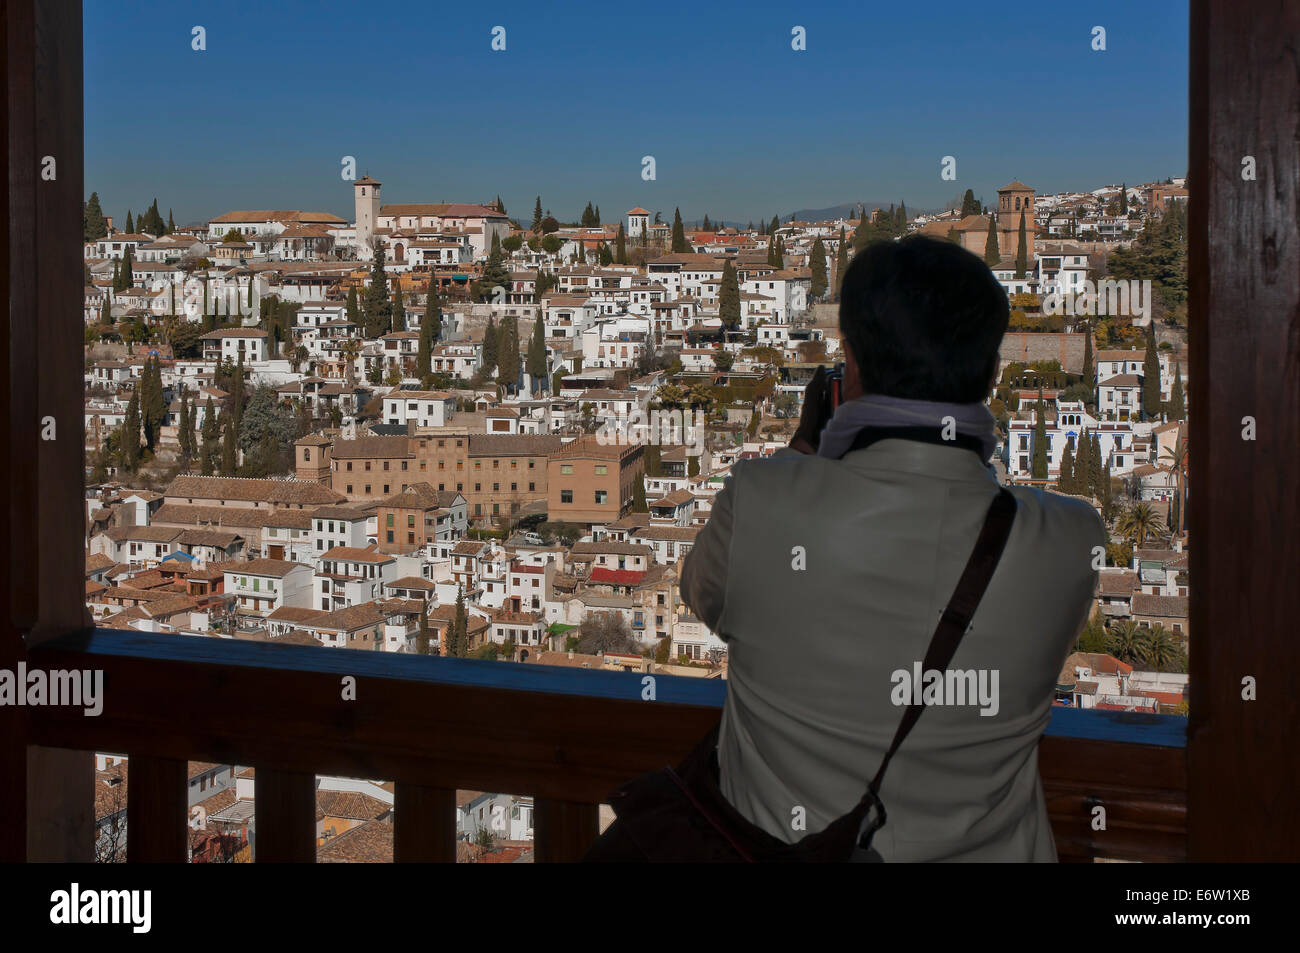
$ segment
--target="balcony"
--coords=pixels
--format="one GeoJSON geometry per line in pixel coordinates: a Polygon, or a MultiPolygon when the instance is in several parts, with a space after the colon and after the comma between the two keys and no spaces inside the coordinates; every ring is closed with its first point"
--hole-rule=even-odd
{"type": "MultiPolygon", "coordinates": [[[[98,629],[47,642],[29,653],[29,664],[47,669],[103,669],[107,699],[102,715],[88,719],[75,707],[30,710],[31,743],[56,748],[122,753],[130,758],[128,859],[135,861],[184,861],[186,854],[187,760],[255,765],[259,862],[315,861],[315,774],[396,781],[394,857],[398,861],[453,861],[455,852],[455,791],[460,788],[535,796],[537,861],[576,861],[598,833],[598,805],[622,781],[680,759],[716,719],[727,689],[724,681],[658,676],[658,702],[641,702],[639,676],[624,673],[245,642],[98,629]],[[364,708],[340,699],[339,680],[348,674],[357,678],[357,697],[371,699],[364,708]],[[225,705],[194,704],[205,697],[227,699],[225,705]]],[[[1057,709],[1040,747],[1040,769],[1061,860],[1176,861],[1186,859],[1185,718],[1057,709]],[[1106,831],[1092,830],[1094,806],[1106,807],[1106,831]]]]}

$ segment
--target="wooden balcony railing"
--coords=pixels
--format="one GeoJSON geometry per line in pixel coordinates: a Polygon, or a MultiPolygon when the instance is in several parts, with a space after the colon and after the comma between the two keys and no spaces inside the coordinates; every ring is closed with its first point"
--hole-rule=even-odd
{"type": "MultiPolygon", "coordinates": [[[[129,757],[128,860],[186,861],[187,760],[256,766],[257,861],[315,861],[315,775],[322,774],[395,781],[394,856],[395,861],[454,861],[457,788],[533,795],[537,861],[576,861],[598,834],[598,804],[625,779],[679,760],[716,719],[727,689],[724,681],[655,675],[656,702],[641,701],[643,675],[495,662],[434,658],[99,629],[50,641],[31,651],[28,664],[46,669],[103,669],[104,712],[92,718],[76,708],[32,708],[30,743],[57,748],[122,753],[129,757]],[[355,678],[355,701],[342,700],[347,676],[355,678]]],[[[1057,710],[1040,748],[1040,767],[1059,854],[1063,860],[1175,861],[1186,858],[1184,719],[1174,716],[1057,710]],[[1105,807],[1104,829],[1094,831],[1096,806],[1105,807]]]]}

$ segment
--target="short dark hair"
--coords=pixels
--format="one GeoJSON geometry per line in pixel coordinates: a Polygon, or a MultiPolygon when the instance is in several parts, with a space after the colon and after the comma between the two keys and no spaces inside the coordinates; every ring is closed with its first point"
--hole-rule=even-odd
{"type": "Polygon", "coordinates": [[[983,260],[950,241],[915,235],[898,241],[881,241],[865,247],[853,259],[842,281],[839,328],[857,363],[864,393],[961,404],[985,400],[998,365],[999,345],[1009,321],[1009,297],[983,260]]]}

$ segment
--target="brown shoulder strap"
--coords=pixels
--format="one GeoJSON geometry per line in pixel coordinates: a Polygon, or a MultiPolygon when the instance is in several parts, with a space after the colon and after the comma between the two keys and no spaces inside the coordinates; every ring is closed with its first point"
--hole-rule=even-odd
{"type": "MultiPolygon", "coordinates": [[[[1016,512],[1015,498],[1007,489],[1001,488],[990,506],[977,541],[954,591],[942,614],[923,661],[923,671],[943,670],[948,667],[994,573],[1008,540],[1016,512]]],[[[905,712],[891,743],[869,787],[870,799],[878,803],[878,792],[890,761],[924,710],[924,703],[915,698],[905,712]]]]}

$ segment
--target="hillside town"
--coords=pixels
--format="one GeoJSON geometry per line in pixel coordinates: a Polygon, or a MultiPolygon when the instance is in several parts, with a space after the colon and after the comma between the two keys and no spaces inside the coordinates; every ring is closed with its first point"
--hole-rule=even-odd
{"type": "MultiPolygon", "coordinates": [[[[843,359],[837,316],[838,280],[858,249],[916,232],[950,240],[984,258],[1013,308],[989,405],[1000,427],[994,466],[1001,481],[1077,496],[1094,504],[1110,531],[1093,616],[1058,679],[1058,706],[1186,714],[1188,657],[1186,223],[1184,178],[1044,196],[1015,178],[987,204],[970,190],[939,212],[849,205],[818,221],[791,216],[743,226],[634,207],[611,219],[590,203],[575,222],[560,222],[538,198],[530,213],[512,217],[502,203],[388,203],[373,176],[353,180],[353,220],[309,210],[233,210],[180,227],[154,205],[116,225],[93,193],[85,207],[86,600],[97,626],[200,637],[726,679],[726,643],[690,612],[678,593],[678,571],[736,462],[770,455],[790,441],[812,373],[843,359]]],[[[338,783],[317,792],[340,859],[365,859],[367,838],[391,843],[392,790],[338,783]]],[[[240,851],[223,837],[247,828],[252,769],[211,765],[194,774],[192,799],[214,823],[192,846],[197,857],[240,851]]],[[[531,799],[466,791],[457,826],[467,843],[480,843],[482,809],[505,811],[519,860],[531,836],[531,799]]],[[[121,766],[101,756],[101,788],[121,766]]],[[[101,812],[101,843],[116,821],[101,812]]]]}

